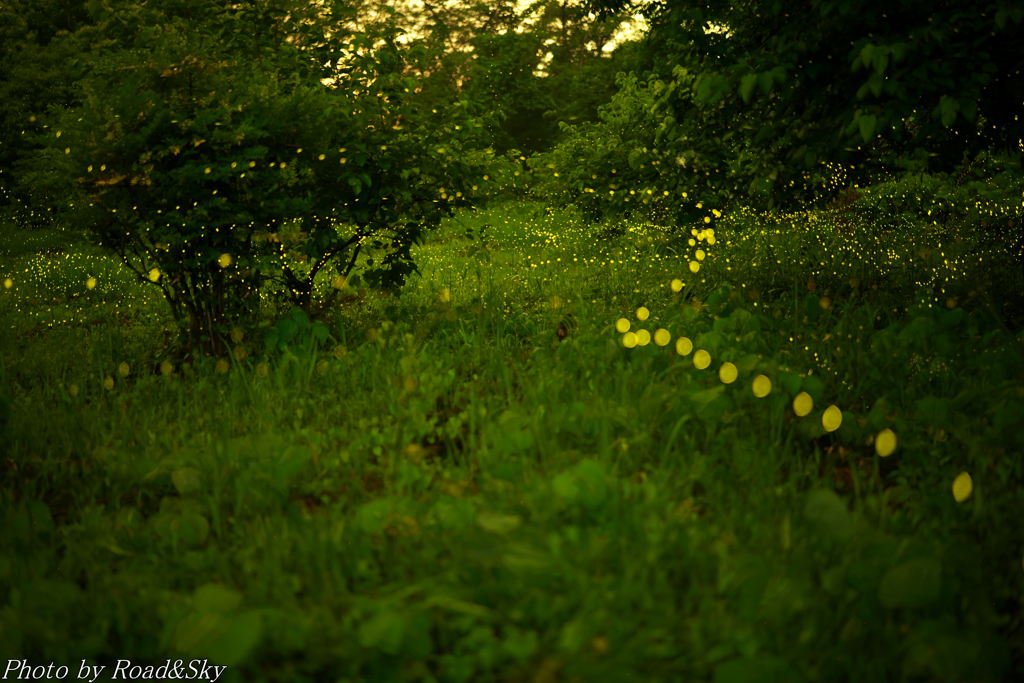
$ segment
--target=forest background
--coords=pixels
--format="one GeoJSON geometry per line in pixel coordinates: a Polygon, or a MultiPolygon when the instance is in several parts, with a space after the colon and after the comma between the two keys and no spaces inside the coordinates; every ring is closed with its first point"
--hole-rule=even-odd
{"type": "MultiPolygon", "coordinates": [[[[56,359],[29,368],[31,330],[4,344],[12,359],[3,504],[9,528],[0,573],[9,597],[0,618],[8,658],[158,658],[167,652],[216,657],[256,679],[360,680],[628,680],[1000,680],[1024,671],[1020,510],[1020,331],[1024,322],[1022,2],[706,2],[362,3],[13,0],[0,5],[0,197],[6,254],[56,264],[113,253],[140,286],[168,303],[180,333],[174,350],[127,345],[119,308],[107,340],[89,337],[94,366],[56,359]],[[415,306],[427,258],[477,275],[517,249],[520,227],[556,215],[533,256],[501,263],[513,276],[487,293],[432,292],[434,314],[415,306]],[[275,281],[286,317],[261,323],[262,349],[242,340],[256,329],[238,323],[275,281]],[[681,258],[679,277],[640,284],[660,248],[681,258]],[[356,301],[367,308],[337,319],[334,354],[315,355],[330,333],[318,315],[356,301]],[[796,223],[815,224],[828,241],[806,240],[796,223]],[[137,455],[145,434],[168,442],[137,455]],[[210,420],[226,399],[235,419],[210,420]],[[325,268],[333,301],[318,301],[325,268]],[[597,592],[610,575],[623,589],[597,592]],[[77,380],[83,366],[99,381],[77,380]]],[[[4,301],[16,319],[29,297],[4,301]]]]}

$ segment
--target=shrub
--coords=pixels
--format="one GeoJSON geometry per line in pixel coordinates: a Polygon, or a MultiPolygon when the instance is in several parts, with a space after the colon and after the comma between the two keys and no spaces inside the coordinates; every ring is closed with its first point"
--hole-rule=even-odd
{"type": "MultiPolygon", "coordinates": [[[[73,203],[75,219],[96,243],[115,253],[143,284],[159,287],[189,345],[200,345],[219,355],[228,348],[224,336],[238,317],[250,316],[261,283],[277,277],[295,304],[308,308],[317,272],[332,264],[343,278],[354,268],[360,247],[371,237],[386,251],[379,263],[369,260],[362,278],[376,288],[399,290],[414,267],[410,246],[456,207],[466,205],[487,172],[488,156],[471,163],[462,160],[483,123],[469,118],[460,102],[438,117],[422,113],[403,96],[417,84],[399,77],[393,49],[373,50],[380,35],[391,37],[393,27],[350,36],[346,46],[334,45],[335,51],[348,53],[348,77],[334,88],[326,87],[282,45],[279,57],[251,62],[237,44],[229,52],[212,37],[209,25],[153,15],[133,49],[109,49],[82,66],[83,107],[60,113],[34,168],[60,177],[67,186],[80,188],[89,199],[73,203]],[[268,246],[295,225],[299,237],[291,252],[312,267],[303,278],[279,260],[283,246],[268,246]],[[352,227],[344,235],[336,225],[352,227]]],[[[246,15],[225,13],[207,21],[245,36],[246,15]]]]}

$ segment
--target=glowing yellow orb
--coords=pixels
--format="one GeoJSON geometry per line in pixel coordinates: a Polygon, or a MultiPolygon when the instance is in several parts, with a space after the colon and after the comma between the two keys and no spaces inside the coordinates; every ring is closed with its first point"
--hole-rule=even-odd
{"type": "Polygon", "coordinates": [[[885,428],[876,435],[875,442],[876,451],[880,457],[887,457],[895,451],[897,446],[897,438],[894,432],[890,428],[885,428]]]}
{"type": "Polygon", "coordinates": [[[694,354],[693,363],[696,368],[702,370],[708,367],[711,361],[710,355],[705,349],[700,349],[694,354]]]}
{"type": "Polygon", "coordinates": [[[679,355],[686,356],[693,350],[693,343],[686,337],[682,337],[676,340],[676,350],[679,355]]]}
{"type": "Polygon", "coordinates": [[[731,384],[737,379],[738,371],[735,365],[730,362],[726,362],[720,367],[719,376],[721,381],[725,384],[731,384]]]}
{"type": "Polygon", "coordinates": [[[671,283],[671,288],[673,292],[679,292],[684,287],[684,283],[679,279],[674,279],[671,283]]]}
{"type": "Polygon", "coordinates": [[[651,339],[651,336],[648,330],[644,329],[641,329],[636,332],[637,344],[641,346],[645,346],[649,344],[651,339]]]}
{"type": "Polygon", "coordinates": [[[641,307],[637,309],[636,314],[637,318],[641,321],[645,321],[649,316],[649,310],[645,307],[641,307]]]}
{"type": "Polygon", "coordinates": [[[629,331],[630,327],[630,323],[628,319],[624,318],[619,318],[616,323],[616,329],[618,332],[623,334],[629,331]]]}
{"type": "Polygon", "coordinates": [[[955,479],[952,486],[953,496],[958,503],[963,502],[969,498],[973,489],[973,483],[970,474],[963,470],[955,479]]]}
{"type": "Polygon", "coordinates": [[[842,422],[842,414],[840,409],[834,405],[830,405],[824,412],[822,419],[823,428],[828,432],[832,432],[838,429],[842,422]]]}
{"type": "Polygon", "coordinates": [[[813,408],[813,398],[806,392],[801,392],[794,398],[793,405],[793,409],[795,414],[800,417],[805,416],[810,413],[813,408]]]}
{"type": "Polygon", "coordinates": [[[755,396],[759,398],[763,398],[769,394],[772,386],[771,381],[767,376],[761,374],[754,379],[752,386],[752,391],[755,396]]]}
{"type": "Polygon", "coordinates": [[[657,345],[663,347],[667,345],[671,339],[671,335],[667,329],[661,328],[656,331],[654,335],[654,340],[657,345]]]}
{"type": "Polygon", "coordinates": [[[696,273],[698,272],[700,268],[700,264],[699,263],[695,261],[691,261],[689,264],[689,268],[692,273],[696,273]]]}
{"type": "Polygon", "coordinates": [[[623,345],[627,348],[634,348],[637,344],[638,339],[636,334],[632,332],[628,332],[623,335],[623,345]]]}

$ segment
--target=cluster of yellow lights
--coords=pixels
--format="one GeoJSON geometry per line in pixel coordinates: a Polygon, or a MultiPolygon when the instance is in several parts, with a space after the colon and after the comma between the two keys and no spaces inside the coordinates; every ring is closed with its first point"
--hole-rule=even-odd
{"type": "MultiPolygon", "coordinates": [[[[619,318],[615,324],[616,331],[622,335],[623,346],[629,349],[648,345],[652,338],[649,331],[641,328],[635,332],[631,331],[631,321],[626,318],[619,318]]],[[[873,441],[879,457],[888,457],[896,450],[897,440],[895,433],[887,428],[880,431],[873,441]]],[[[822,426],[829,434],[839,429],[843,419],[841,410],[834,404],[824,410],[822,417],[822,426]]],[[[812,412],[814,405],[813,398],[806,392],[801,391],[792,401],[793,414],[803,418],[812,412]]],[[[752,381],[751,390],[755,397],[764,398],[772,392],[772,382],[766,375],[760,374],[752,381]]],[[[954,482],[954,494],[958,501],[966,500],[971,490],[970,476],[964,473],[954,482]]],[[[726,385],[734,383],[738,378],[738,370],[734,364],[727,361],[720,366],[718,374],[720,381],[726,385]]],[[[707,369],[711,363],[711,355],[706,349],[699,349],[694,353],[692,361],[695,368],[699,370],[707,369]]],[[[684,357],[693,352],[693,342],[684,336],[677,339],[675,347],[677,354],[684,357]]],[[[667,329],[658,328],[652,337],[658,346],[667,346],[671,340],[671,334],[667,329]]],[[[645,307],[639,307],[636,312],[637,319],[642,322],[649,318],[651,312],[645,307]]],[[[679,291],[674,284],[680,281],[674,280],[673,291],[679,291]]]]}
{"type": "MultiPolygon", "coordinates": [[[[621,318],[616,323],[616,330],[623,335],[622,340],[626,348],[648,345],[653,338],[656,345],[664,347],[671,343],[672,335],[667,329],[659,328],[652,334],[643,328],[631,332],[629,319],[621,318]]],[[[685,357],[693,353],[692,365],[699,370],[707,369],[711,363],[711,354],[705,349],[694,350],[692,341],[684,336],[676,340],[675,349],[678,355],[685,357]]],[[[881,458],[891,455],[897,449],[897,438],[891,429],[883,429],[874,438],[875,450],[881,458]]],[[[952,483],[952,491],[956,502],[965,502],[972,494],[973,484],[969,473],[961,472],[952,483]]],[[[822,424],[827,432],[835,432],[842,424],[842,411],[832,404],[822,414],[822,424]]],[[[805,417],[813,410],[814,400],[805,392],[800,392],[792,401],[794,415],[805,417]]],[[[764,398],[772,392],[772,381],[762,373],[753,379],[751,389],[755,397],[764,398]]],[[[693,229],[688,243],[691,248],[704,241],[709,246],[715,244],[714,229],[706,228],[702,230],[693,229]]],[[[734,364],[725,361],[719,368],[718,375],[723,384],[733,384],[738,378],[738,371],[734,364]]],[[[689,263],[690,273],[697,273],[706,255],[702,249],[695,249],[694,260],[689,263]]],[[[221,374],[228,372],[231,364],[224,358],[218,360],[216,370],[221,374]]],[[[671,291],[678,293],[686,286],[681,279],[673,279],[670,284],[671,291]]],[[[224,269],[232,264],[231,254],[222,254],[217,263],[224,269]]],[[[644,306],[636,311],[637,319],[643,322],[649,318],[650,312],[644,306]]],[[[161,373],[166,376],[173,374],[173,365],[165,360],[160,367],[161,373]]],[[[256,367],[257,376],[266,377],[269,371],[267,363],[259,363],[256,367]]],[[[346,279],[339,275],[330,282],[336,290],[344,287],[346,279]]],[[[122,362],[118,368],[118,375],[126,378],[130,372],[129,364],[122,362]]],[[[451,302],[451,292],[446,287],[437,294],[443,302],[451,302]]],[[[150,281],[157,282],[160,277],[160,271],[154,267],[148,274],[150,281]]],[[[108,391],[114,388],[114,378],[108,375],[102,383],[108,391]]],[[[335,358],[342,359],[347,350],[340,345],[334,349],[335,358]]],[[[327,372],[327,361],[321,361],[316,368],[321,375],[327,372]]],[[[91,290],[96,287],[96,277],[88,277],[86,287],[91,290]]],[[[69,390],[72,396],[78,396],[79,386],[71,383],[69,390]]],[[[559,308],[561,303],[557,296],[551,299],[551,308],[559,308]]],[[[4,288],[11,289],[13,282],[8,278],[4,280],[4,288]]],[[[951,299],[945,303],[950,308],[956,307],[956,302],[951,299]]],[[[712,210],[716,218],[722,216],[718,210],[712,210]]],[[[257,162],[251,161],[248,166],[253,169],[257,162]]],[[[286,162],[281,162],[279,167],[286,168],[286,162]]],[[[320,154],[318,158],[323,161],[326,155],[320,154]]],[[[711,218],[705,217],[704,222],[709,223],[711,218]]],[[[212,168],[206,168],[204,172],[208,174],[212,168]]],[[[230,167],[235,168],[237,163],[232,162],[230,167]]],[[[99,169],[105,172],[105,165],[99,169]]],[[[343,157],[341,163],[347,163],[343,157]]]]}

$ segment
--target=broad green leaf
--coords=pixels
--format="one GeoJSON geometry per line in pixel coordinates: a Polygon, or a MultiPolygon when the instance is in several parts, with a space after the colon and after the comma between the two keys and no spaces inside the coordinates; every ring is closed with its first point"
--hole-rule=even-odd
{"type": "Polygon", "coordinates": [[[879,46],[874,52],[871,60],[876,74],[882,76],[887,68],[890,54],[890,48],[886,46],[879,46]]]}
{"type": "Polygon", "coordinates": [[[957,113],[960,109],[960,105],[957,99],[947,96],[942,96],[939,107],[941,111],[941,117],[942,125],[948,128],[954,123],[957,113]]]}
{"type": "Polygon", "coordinates": [[[703,103],[707,103],[712,94],[711,85],[712,80],[710,76],[704,76],[696,86],[696,97],[699,102],[703,103]]]}
{"type": "Polygon", "coordinates": [[[562,472],[553,479],[552,483],[552,487],[555,493],[566,502],[572,503],[577,500],[579,493],[579,488],[575,477],[570,472],[562,472]]]}
{"type": "Polygon", "coordinates": [[[816,404],[824,402],[825,384],[818,376],[810,375],[801,379],[800,386],[802,390],[808,393],[814,400],[816,404]]]}
{"type": "Polygon", "coordinates": [[[356,515],[357,523],[362,530],[366,533],[373,534],[378,534],[382,532],[388,522],[388,518],[395,508],[393,501],[386,498],[373,501],[363,505],[357,510],[356,515]]]}
{"type": "Polygon", "coordinates": [[[432,635],[433,619],[431,613],[420,610],[416,610],[408,614],[404,627],[401,648],[401,655],[410,660],[423,660],[432,654],[434,647],[432,635]]]}
{"type": "Polygon", "coordinates": [[[317,323],[313,328],[314,335],[318,341],[322,344],[326,342],[329,336],[329,330],[326,325],[321,323],[317,323]]]}
{"type": "Polygon", "coordinates": [[[466,601],[453,597],[445,595],[432,595],[423,600],[420,606],[425,609],[432,607],[436,607],[486,620],[493,620],[497,615],[494,611],[486,607],[473,602],[466,601]]]}
{"type": "Polygon", "coordinates": [[[518,572],[542,571],[549,568],[551,564],[551,559],[549,555],[525,543],[509,543],[506,551],[501,558],[502,564],[509,569],[518,572]]]}
{"type": "Polygon", "coordinates": [[[28,502],[27,509],[31,522],[34,533],[48,532],[53,531],[55,527],[51,512],[47,504],[42,501],[33,499],[28,502]]]}
{"type": "Polygon", "coordinates": [[[585,507],[593,508],[604,503],[607,496],[607,487],[605,471],[600,464],[590,459],[584,459],[575,466],[574,471],[579,487],[578,497],[585,507]]]}
{"type": "Polygon", "coordinates": [[[497,478],[512,482],[516,481],[520,476],[522,471],[522,467],[521,463],[515,462],[503,462],[496,464],[491,474],[497,478]]]}
{"type": "Polygon", "coordinates": [[[279,337],[278,344],[283,345],[290,345],[298,333],[299,329],[298,324],[291,319],[285,318],[278,323],[277,328],[279,337]]]}
{"type": "Polygon", "coordinates": [[[739,91],[744,102],[745,103],[749,104],[752,98],[753,90],[757,82],[757,74],[748,74],[741,79],[739,91]]]}
{"type": "Polygon", "coordinates": [[[230,617],[218,612],[204,613],[193,611],[181,618],[176,625],[172,641],[174,648],[180,652],[187,654],[198,653],[204,645],[216,639],[227,630],[230,617]]]}
{"type": "MultiPolygon", "coordinates": [[[[186,545],[191,546],[202,545],[206,540],[209,534],[209,521],[202,515],[194,513],[185,513],[177,521],[178,535],[186,545]]],[[[175,523],[172,520],[172,529],[175,523]]]]}
{"type": "Polygon", "coordinates": [[[887,571],[880,582],[877,596],[880,604],[887,608],[907,608],[911,609],[924,607],[936,599],[940,595],[942,566],[938,558],[924,557],[907,561],[887,571]]]}
{"type": "Polygon", "coordinates": [[[734,364],[741,375],[743,375],[750,372],[755,369],[760,361],[758,354],[746,354],[735,361],[734,364]]]}
{"type": "Polygon", "coordinates": [[[868,86],[872,93],[878,98],[881,94],[886,80],[880,75],[876,73],[872,73],[868,80],[868,86]]]}
{"type": "Polygon", "coordinates": [[[859,55],[862,64],[865,68],[871,65],[873,56],[875,51],[875,45],[869,43],[862,48],[859,55]]]}
{"type": "Polygon", "coordinates": [[[770,94],[774,83],[771,73],[767,72],[757,74],[757,79],[758,85],[763,93],[766,95],[770,94]]]}
{"type": "Polygon", "coordinates": [[[578,618],[568,621],[562,628],[559,639],[559,649],[563,652],[571,655],[577,653],[583,645],[586,637],[587,628],[583,621],[578,618]]]}
{"type": "Polygon", "coordinates": [[[538,649],[539,638],[536,630],[523,630],[511,624],[503,628],[504,636],[501,642],[501,649],[521,665],[526,665],[534,656],[538,649]]]}
{"type": "Polygon", "coordinates": [[[699,410],[705,407],[720,396],[726,388],[725,384],[720,384],[712,388],[696,392],[690,395],[690,400],[697,405],[699,410]]]}
{"type": "Polygon", "coordinates": [[[427,515],[436,522],[442,529],[459,530],[468,528],[477,516],[476,510],[472,502],[448,495],[443,495],[434,503],[427,515]]]}
{"type": "Polygon", "coordinates": [[[974,124],[976,118],[978,105],[977,100],[971,99],[965,99],[961,101],[961,107],[960,111],[967,121],[974,124]]]}
{"type": "Polygon", "coordinates": [[[185,495],[200,490],[202,486],[201,471],[195,468],[187,467],[174,470],[171,475],[173,484],[181,495],[185,495]]]}
{"type": "Polygon", "coordinates": [[[921,417],[925,424],[937,427],[945,426],[950,405],[950,399],[946,398],[940,398],[929,395],[916,401],[916,407],[921,417]]]}
{"type": "Polygon", "coordinates": [[[238,591],[218,583],[206,583],[196,588],[193,594],[193,609],[202,614],[215,613],[226,613],[236,609],[242,604],[242,594],[238,591]]]}
{"type": "Polygon", "coordinates": [[[866,143],[875,137],[875,133],[876,117],[872,115],[862,115],[859,120],[859,129],[862,137],[865,142],[866,143]]]}
{"type": "Polygon", "coordinates": [[[708,104],[716,104],[723,99],[724,95],[729,88],[729,80],[724,76],[716,76],[712,78],[711,89],[711,95],[708,100],[708,104]]]}
{"type": "Polygon", "coordinates": [[[396,611],[388,609],[383,609],[359,626],[357,637],[360,645],[365,648],[375,647],[384,653],[393,656],[397,655],[401,646],[404,630],[405,616],[396,611]]]}
{"type": "Polygon", "coordinates": [[[834,491],[821,489],[810,493],[803,513],[819,532],[825,535],[841,541],[848,539],[853,534],[854,528],[853,520],[847,509],[846,505],[834,491]]]}
{"type": "Polygon", "coordinates": [[[486,531],[497,534],[505,534],[514,530],[520,526],[522,522],[520,517],[516,515],[506,515],[488,511],[481,511],[477,517],[477,524],[486,531]]]}

